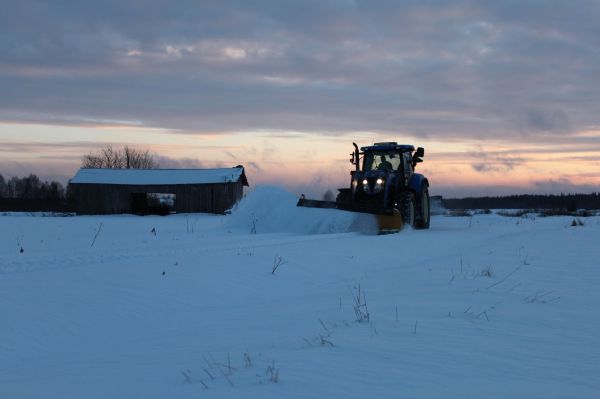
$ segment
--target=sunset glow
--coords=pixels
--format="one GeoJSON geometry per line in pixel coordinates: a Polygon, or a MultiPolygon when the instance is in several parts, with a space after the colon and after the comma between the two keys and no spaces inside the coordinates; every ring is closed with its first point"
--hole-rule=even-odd
{"type": "MultiPolygon", "coordinates": [[[[32,15],[29,7],[16,2],[0,15],[0,84],[0,172],[4,177],[34,174],[66,183],[80,167],[82,156],[108,145],[150,149],[162,168],[195,168],[244,165],[251,184],[281,184],[295,193],[319,194],[348,184],[352,141],[364,146],[377,141],[394,141],[426,147],[425,162],[418,167],[430,178],[432,194],[451,196],[527,193],[595,192],[600,188],[600,95],[595,87],[600,87],[597,22],[600,12],[597,4],[573,8],[559,2],[505,5],[494,2],[443,4],[348,2],[335,1],[306,5],[291,3],[257,7],[244,2],[218,5],[194,4],[167,13],[139,11],[137,4],[100,5],[85,1],[72,8],[39,1],[39,15],[32,15]],[[26,24],[33,29],[28,33],[19,28],[26,24]]],[[[158,1],[144,8],[160,10],[167,5],[158,1]]]]}

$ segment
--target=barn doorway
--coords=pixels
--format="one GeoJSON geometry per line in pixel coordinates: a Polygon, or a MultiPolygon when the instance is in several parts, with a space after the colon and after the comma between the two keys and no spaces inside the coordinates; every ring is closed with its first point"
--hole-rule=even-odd
{"type": "Polygon", "coordinates": [[[147,214],[147,204],[146,193],[131,193],[131,213],[139,215],[143,215],[147,214]]]}
{"type": "Polygon", "coordinates": [[[165,216],[175,212],[175,207],[176,195],[172,193],[131,193],[131,212],[138,215],[160,215],[165,216]]]}
{"type": "Polygon", "coordinates": [[[151,214],[156,214],[165,216],[175,212],[175,208],[176,194],[172,193],[147,193],[147,200],[148,212],[151,214]]]}

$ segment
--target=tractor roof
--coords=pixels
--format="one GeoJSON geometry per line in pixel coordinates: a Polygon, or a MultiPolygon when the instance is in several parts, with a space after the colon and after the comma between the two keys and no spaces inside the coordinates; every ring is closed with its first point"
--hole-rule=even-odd
{"type": "Polygon", "coordinates": [[[399,144],[395,142],[383,142],[381,143],[374,143],[374,145],[370,146],[361,147],[361,151],[365,152],[366,151],[414,151],[414,146],[412,145],[399,144]]]}

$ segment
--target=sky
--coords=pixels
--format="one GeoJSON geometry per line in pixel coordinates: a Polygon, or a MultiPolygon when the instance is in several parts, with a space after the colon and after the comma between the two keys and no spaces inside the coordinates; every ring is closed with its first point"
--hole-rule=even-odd
{"type": "Polygon", "coordinates": [[[163,168],[225,167],[244,164],[250,184],[279,184],[295,193],[322,194],[329,188],[349,186],[352,141],[364,146],[380,141],[393,141],[425,147],[425,160],[417,169],[429,178],[432,194],[452,196],[600,191],[600,2],[596,1],[284,1],[162,1],[72,1],[0,0],[0,175],[7,176],[32,174],[66,183],[80,167],[82,157],[107,145],[149,149],[163,168]]]}

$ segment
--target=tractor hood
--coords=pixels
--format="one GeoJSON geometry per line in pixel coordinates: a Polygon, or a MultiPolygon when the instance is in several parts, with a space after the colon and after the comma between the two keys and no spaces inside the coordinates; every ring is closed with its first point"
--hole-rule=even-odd
{"type": "Polygon", "coordinates": [[[388,172],[379,170],[372,170],[370,171],[363,171],[361,174],[363,178],[368,178],[366,179],[375,178],[383,178],[387,176],[388,172]]]}
{"type": "Polygon", "coordinates": [[[364,171],[356,174],[357,184],[358,188],[364,193],[370,195],[383,193],[385,187],[389,185],[390,181],[393,180],[394,173],[384,171],[376,170],[372,170],[370,171],[364,171]]]}
{"type": "Polygon", "coordinates": [[[372,170],[368,171],[362,171],[355,175],[358,177],[356,178],[371,180],[371,179],[375,180],[379,178],[386,180],[391,176],[395,176],[395,172],[391,171],[391,172],[380,170],[372,170]]]}

